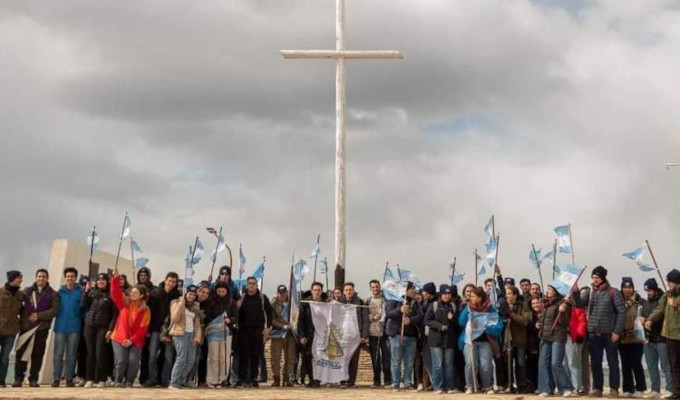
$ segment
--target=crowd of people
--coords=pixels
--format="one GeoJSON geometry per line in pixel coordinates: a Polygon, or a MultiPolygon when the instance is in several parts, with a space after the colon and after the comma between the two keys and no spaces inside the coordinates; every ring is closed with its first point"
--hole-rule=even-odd
{"type": "Polygon", "coordinates": [[[303,292],[296,321],[287,286],[278,285],[273,302],[258,289],[258,281],[250,276],[242,292],[232,280],[230,267],[223,266],[218,277],[179,289],[179,276],[171,271],[157,287],[152,282],[149,268],[139,269],[134,286],[115,270],[111,275],[100,273],[92,282],[73,268],[63,270],[64,285],[57,290],[50,287],[48,271],[37,269],[34,284],[22,289],[23,275],[18,271],[8,271],[6,284],[0,290],[0,387],[5,387],[11,351],[17,350],[13,387],[23,387],[28,369],[28,386],[37,387],[50,329],[54,340],[52,386],[117,387],[165,387],[172,390],[189,387],[257,387],[268,380],[264,350],[266,341],[271,341],[272,387],[303,385],[313,388],[327,384],[314,378],[312,343],[316,334],[309,302],[336,302],[356,305],[361,344],[349,361],[349,377],[336,387],[356,388],[361,349],[371,354],[373,387],[444,393],[535,393],[541,396],[603,396],[605,357],[608,368],[609,397],[680,398],[680,327],[680,271],[673,269],[666,277],[666,293],[653,278],[645,281],[641,297],[631,278],[623,278],[618,289],[607,281],[607,270],[600,265],[592,270],[590,285],[574,289],[565,295],[549,284],[544,292],[539,284],[526,279],[503,278],[499,266],[495,271],[496,279],[487,279],[481,288],[469,282],[460,289],[455,285],[427,283],[418,288],[409,281],[403,300],[386,299],[378,279],[368,282],[369,297],[361,298],[353,282],[326,292],[321,282],[313,282],[310,290],[303,292]],[[643,365],[644,358],[649,376],[649,391],[643,365]]]}

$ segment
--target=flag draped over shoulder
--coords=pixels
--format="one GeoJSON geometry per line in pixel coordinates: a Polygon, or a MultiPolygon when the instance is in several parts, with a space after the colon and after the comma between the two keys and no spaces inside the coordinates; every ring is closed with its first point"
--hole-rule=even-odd
{"type": "Polygon", "coordinates": [[[231,333],[228,327],[225,323],[224,315],[220,315],[214,319],[207,325],[205,333],[205,337],[208,343],[221,341],[225,341],[231,334],[231,333]]]}
{"type": "Polygon", "coordinates": [[[556,277],[550,284],[552,286],[557,290],[557,292],[564,296],[567,296],[578,279],[581,272],[581,268],[574,265],[569,264],[563,266],[559,268],[560,272],[556,277]]]}
{"type": "Polygon", "coordinates": [[[468,315],[468,321],[465,328],[464,341],[466,344],[470,344],[484,333],[487,327],[491,327],[497,325],[499,320],[499,316],[497,312],[477,312],[471,311],[468,315]]]}
{"type": "Polygon", "coordinates": [[[318,302],[309,302],[315,332],[312,346],[313,366],[313,377],[324,383],[338,383],[349,379],[349,363],[360,343],[360,335],[356,310],[356,306],[349,304],[318,302]]]}

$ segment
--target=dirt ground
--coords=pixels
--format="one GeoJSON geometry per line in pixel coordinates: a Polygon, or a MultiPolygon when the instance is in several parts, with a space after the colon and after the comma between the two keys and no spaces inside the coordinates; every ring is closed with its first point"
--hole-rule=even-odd
{"type": "Polygon", "coordinates": [[[396,393],[390,389],[372,389],[368,385],[353,389],[325,388],[318,389],[298,388],[272,388],[268,385],[264,385],[257,389],[191,389],[181,390],[133,388],[129,389],[108,388],[104,389],[60,388],[43,387],[39,388],[8,388],[0,390],[0,399],[36,399],[53,400],[78,399],[115,400],[122,399],[159,400],[182,399],[192,400],[197,399],[260,399],[295,400],[309,400],[326,399],[330,400],[355,399],[369,400],[388,399],[433,398],[454,398],[462,400],[471,399],[492,399],[521,400],[525,397],[537,397],[521,395],[481,395],[447,394],[443,395],[432,392],[401,391],[396,393]]]}

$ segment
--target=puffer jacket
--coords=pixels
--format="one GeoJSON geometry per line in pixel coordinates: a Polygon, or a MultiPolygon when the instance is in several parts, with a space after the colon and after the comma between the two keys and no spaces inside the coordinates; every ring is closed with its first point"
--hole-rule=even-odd
{"type": "Polygon", "coordinates": [[[532,313],[522,300],[518,298],[518,302],[511,307],[508,303],[509,321],[505,329],[510,329],[512,347],[517,348],[526,348],[527,346],[528,327],[532,319],[532,313]]]}
{"type": "Polygon", "coordinates": [[[680,312],[679,308],[680,304],[680,288],[676,288],[668,291],[660,299],[657,307],[648,319],[654,323],[661,321],[663,322],[661,334],[664,338],[675,340],[680,340],[680,312]]]}
{"type": "Polygon", "coordinates": [[[539,339],[546,340],[562,343],[566,343],[567,339],[567,331],[570,314],[570,306],[566,303],[562,303],[563,298],[560,294],[550,299],[546,300],[546,304],[545,309],[541,316],[541,322],[539,334],[539,339]],[[561,313],[559,311],[560,304],[566,304],[567,308],[565,312],[561,313]]]}
{"type": "Polygon", "coordinates": [[[572,307],[571,314],[569,320],[569,334],[571,339],[573,343],[584,343],[585,339],[587,335],[587,323],[585,313],[585,309],[581,307],[572,307]]]}
{"type": "Polygon", "coordinates": [[[184,336],[186,325],[190,323],[194,325],[194,338],[200,342],[202,342],[203,336],[203,326],[202,328],[203,313],[198,302],[194,302],[190,305],[187,305],[184,295],[172,302],[170,307],[169,334],[171,336],[184,336]],[[185,308],[189,308],[195,315],[193,321],[187,321],[186,319],[185,308]]]}
{"type": "Polygon", "coordinates": [[[16,335],[20,329],[20,313],[22,308],[22,304],[25,296],[23,291],[18,288],[12,288],[7,282],[4,287],[0,288],[0,336],[9,336],[16,335]]]}
{"type": "Polygon", "coordinates": [[[456,324],[455,314],[455,310],[451,303],[446,303],[439,301],[433,303],[428,308],[424,318],[424,324],[429,328],[427,336],[427,345],[431,347],[455,348],[457,339],[455,328],[456,324]],[[446,331],[442,331],[443,326],[447,327],[446,331]],[[451,320],[448,318],[449,312],[452,316],[451,320]]]}
{"type": "Polygon", "coordinates": [[[620,341],[621,345],[632,344],[640,344],[644,343],[644,340],[639,339],[635,336],[634,329],[635,321],[637,317],[638,308],[641,306],[641,298],[636,292],[631,299],[625,299],[626,312],[624,328],[624,333],[620,341]]]}
{"type": "Polygon", "coordinates": [[[81,302],[83,295],[83,289],[77,284],[70,290],[67,289],[66,285],[62,285],[58,292],[60,303],[60,307],[55,321],[54,332],[63,333],[76,333],[81,332],[83,318],[85,314],[84,310],[81,306],[81,302]]]}
{"type": "MultiPolygon", "coordinates": [[[[655,296],[642,301],[642,310],[641,315],[645,318],[649,318],[659,304],[660,300],[664,293],[663,291],[657,289],[655,296]]],[[[661,335],[661,333],[663,326],[663,322],[664,321],[660,320],[653,323],[650,330],[645,330],[647,338],[650,343],[665,343],[666,339],[661,335]]]]}
{"type": "Polygon", "coordinates": [[[106,329],[113,332],[117,318],[118,310],[113,301],[108,290],[102,290],[98,288],[93,288],[87,292],[82,296],[81,307],[86,310],[85,321],[85,326],[90,328],[99,329],[106,329]]]}
{"type": "Polygon", "coordinates": [[[620,337],[623,335],[626,310],[623,298],[620,291],[610,286],[608,282],[605,282],[596,288],[591,286],[587,291],[585,298],[582,298],[579,291],[573,292],[574,305],[581,307],[587,307],[587,317],[588,321],[587,326],[588,332],[596,335],[603,334],[617,333],[620,337]]]}

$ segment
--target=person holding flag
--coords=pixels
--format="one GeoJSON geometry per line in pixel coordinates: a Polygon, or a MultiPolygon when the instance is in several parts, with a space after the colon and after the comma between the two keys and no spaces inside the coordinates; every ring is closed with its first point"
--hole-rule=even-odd
{"type": "MultiPolygon", "coordinates": [[[[230,266],[225,265],[220,267],[218,277],[212,284],[213,292],[218,282],[225,282],[228,287],[229,295],[234,302],[239,301],[241,297],[238,286],[236,284],[232,279],[232,270],[230,266]]],[[[212,282],[212,276],[207,279],[212,282]]]]}
{"type": "Polygon", "coordinates": [[[570,305],[564,301],[564,296],[552,285],[548,285],[544,310],[539,321],[539,335],[540,341],[538,371],[538,389],[541,397],[551,396],[555,387],[562,397],[573,397],[573,389],[564,361],[570,311],[570,305]]]}
{"type": "MultiPolygon", "coordinates": [[[[667,347],[666,338],[662,335],[663,321],[658,321],[650,325],[650,328],[645,328],[647,340],[644,346],[644,353],[651,384],[651,392],[644,397],[649,398],[661,398],[661,382],[659,368],[663,371],[666,383],[666,391],[672,394],[674,385],[669,362],[669,355],[667,347]]],[[[659,286],[655,278],[650,278],[644,282],[644,289],[647,295],[647,299],[643,301],[641,323],[645,325],[649,317],[657,307],[664,292],[659,286]]]]}
{"type": "MultiPolygon", "coordinates": [[[[343,296],[340,301],[341,303],[357,305],[356,309],[358,325],[362,344],[366,344],[369,332],[369,321],[367,308],[363,307],[364,303],[359,297],[355,290],[355,285],[351,282],[346,282],[343,287],[343,296]]],[[[349,363],[349,380],[345,382],[341,382],[341,387],[348,388],[356,388],[356,380],[358,369],[361,346],[358,346],[349,363]]]]}
{"type": "Polygon", "coordinates": [[[640,309],[642,305],[642,299],[635,291],[634,283],[632,277],[622,277],[621,292],[624,298],[626,310],[624,329],[624,333],[621,339],[619,350],[621,361],[622,382],[623,396],[641,398],[646,390],[646,381],[642,361],[644,350],[645,335],[644,330],[638,318],[640,309]]]}
{"type": "Polygon", "coordinates": [[[459,316],[458,323],[461,328],[465,328],[465,334],[459,336],[459,347],[464,350],[465,360],[466,394],[472,394],[477,387],[477,372],[481,379],[481,390],[487,394],[494,394],[493,383],[493,364],[492,360],[500,358],[501,350],[499,344],[499,337],[502,332],[504,325],[497,312],[484,290],[478,287],[471,287],[469,293],[469,299],[459,316]]]}
{"type": "Polygon", "coordinates": [[[419,335],[418,325],[423,321],[424,315],[420,305],[415,299],[415,288],[413,283],[409,281],[406,285],[406,291],[402,298],[390,298],[386,308],[386,317],[387,321],[386,330],[390,340],[392,376],[393,390],[399,391],[402,378],[406,390],[412,389],[412,379],[416,349],[416,345],[419,335]],[[402,368],[403,362],[403,375],[401,374],[402,368]]]}
{"type": "Polygon", "coordinates": [[[233,341],[238,325],[238,310],[229,293],[229,285],[225,282],[220,281],[215,285],[214,292],[211,297],[205,311],[208,324],[206,328],[206,339],[208,343],[208,353],[207,384],[215,388],[220,386],[226,387],[231,367],[231,357],[233,341]]]}
{"type": "Polygon", "coordinates": [[[310,378],[306,386],[312,388],[316,388],[320,387],[320,381],[314,378],[312,346],[314,341],[315,334],[315,330],[312,318],[311,308],[309,302],[327,302],[327,294],[323,292],[323,284],[319,282],[313,282],[311,286],[311,290],[303,295],[303,300],[307,300],[301,303],[299,317],[296,329],[301,347],[302,368],[301,375],[301,384],[304,380],[306,375],[310,378]]]}
{"type": "Polygon", "coordinates": [[[424,319],[424,323],[428,331],[426,344],[430,352],[432,363],[432,385],[436,393],[442,394],[446,392],[450,393],[454,393],[454,362],[456,342],[457,340],[455,327],[456,323],[455,318],[456,310],[451,300],[451,289],[449,285],[443,284],[440,288],[437,301],[432,304],[427,310],[424,319]]]}

